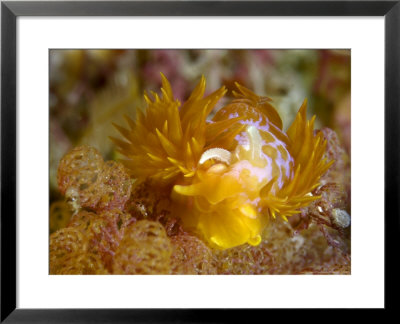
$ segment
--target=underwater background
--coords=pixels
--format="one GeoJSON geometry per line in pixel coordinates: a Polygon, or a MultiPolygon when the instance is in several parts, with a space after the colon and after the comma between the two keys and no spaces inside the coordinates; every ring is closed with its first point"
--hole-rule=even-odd
{"type": "MultiPolygon", "coordinates": [[[[316,49],[275,50],[94,50],[50,50],[49,114],[50,128],[49,140],[50,233],[54,233],[54,251],[59,250],[57,244],[76,234],[70,227],[78,226],[92,217],[91,210],[83,210],[79,220],[71,219],[72,213],[59,189],[57,174],[61,160],[66,154],[83,145],[97,149],[83,152],[105,161],[116,160],[122,157],[109,137],[121,137],[112,124],[125,124],[124,114],[135,120],[136,109],[145,107],[144,91],[158,91],[161,86],[160,71],[169,80],[175,97],[182,102],[186,100],[203,75],[207,81],[205,96],[224,85],[229,93],[219,101],[211,116],[232,99],[231,93],[237,81],[261,96],[270,97],[282,120],[284,131],[291,125],[304,99],[308,99],[307,119],[316,114],[315,129],[322,129],[328,143],[326,156],[336,162],[323,178],[323,184],[318,193],[323,198],[304,210],[302,214],[291,217],[289,222],[278,221],[266,229],[265,237],[269,238],[256,247],[247,245],[221,251],[212,251],[195,236],[177,235],[173,226],[169,229],[169,220],[156,220],[161,224],[159,228],[153,224],[140,221],[141,213],[147,216],[154,201],[161,201],[166,197],[158,197],[144,185],[135,189],[130,199],[139,208],[130,214],[138,214],[139,221],[133,231],[132,237],[146,231],[154,232],[160,240],[160,248],[166,242],[177,248],[171,258],[173,266],[168,262],[164,264],[154,273],[243,274],[308,273],[350,273],[350,246],[351,226],[338,223],[342,212],[347,218],[351,213],[351,184],[350,180],[351,152],[351,50],[316,49]],[[183,262],[187,255],[193,256],[191,260],[183,262]],[[142,204],[143,196],[151,202],[142,204]]],[[[99,266],[102,270],[93,273],[112,273],[112,260],[103,257],[102,261],[96,260],[91,267],[83,266],[89,272],[99,266]]],[[[93,227],[103,231],[109,225],[100,224],[93,227]]],[[[57,260],[54,274],[64,266],[57,260]]],[[[141,268],[139,273],[151,273],[154,269],[141,268]]],[[[154,245],[147,242],[142,244],[150,251],[154,245]]],[[[170,256],[163,256],[160,249],[160,260],[169,260],[170,256]]],[[[120,259],[125,261],[126,251],[120,254],[120,259]]],[[[114,264],[114,273],[125,273],[122,268],[116,272],[114,264]]],[[[116,165],[109,163],[110,169],[117,169],[116,165]]],[[[76,242],[82,239],[79,233],[76,242]]]]}

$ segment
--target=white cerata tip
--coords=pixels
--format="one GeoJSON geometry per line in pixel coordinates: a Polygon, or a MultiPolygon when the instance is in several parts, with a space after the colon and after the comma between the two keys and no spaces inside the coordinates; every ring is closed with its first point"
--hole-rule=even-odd
{"type": "Polygon", "coordinates": [[[201,157],[198,164],[202,164],[211,159],[214,159],[218,161],[223,162],[229,165],[231,161],[231,153],[227,150],[219,148],[213,148],[204,152],[201,157]]]}

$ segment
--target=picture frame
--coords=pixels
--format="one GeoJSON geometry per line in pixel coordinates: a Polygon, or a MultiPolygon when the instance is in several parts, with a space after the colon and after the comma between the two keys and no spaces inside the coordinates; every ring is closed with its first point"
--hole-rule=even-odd
{"type": "Polygon", "coordinates": [[[16,249],[17,231],[16,215],[17,211],[17,165],[17,134],[16,121],[17,116],[16,81],[17,34],[16,19],[21,16],[216,16],[384,16],[385,20],[385,212],[385,309],[393,310],[397,303],[390,297],[394,292],[398,280],[391,256],[398,254],[394,238],[399,235],[399,159],[400,146],[399,142],[400,72],[400,1],[394,1],[154,1],[124,1],[120,2],[104,1],[75,1],[71,2],[51,1],[4,1],[1,5],[1,134],[1,321],[8,323],[32,322],[71,323],[101,322],[105,323],[146,322],[217,322],[236,321],[238,312],[253,316],[260,316],[266,310],[236,310],[216,309],[207,311],[190,309],[17,309],[16,249]]]}

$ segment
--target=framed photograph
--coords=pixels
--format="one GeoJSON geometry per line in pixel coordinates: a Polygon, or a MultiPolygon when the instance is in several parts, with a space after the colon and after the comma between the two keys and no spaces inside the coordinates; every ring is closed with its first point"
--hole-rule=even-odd
{"type": "Polygon", "coordinates": [[[389,297],[397,280],[391,260],[397,254],[394,239],[399,233],[398,218],[400,5],[398,1],[132,1],[119,2],[6,1],[1,4],[2,27],[1,72],[1,321],[10,322],[221,322],[234,321],[239,311],[263,315],[267,309],[354,308],[393,309],[394,300],[389,297]]]}

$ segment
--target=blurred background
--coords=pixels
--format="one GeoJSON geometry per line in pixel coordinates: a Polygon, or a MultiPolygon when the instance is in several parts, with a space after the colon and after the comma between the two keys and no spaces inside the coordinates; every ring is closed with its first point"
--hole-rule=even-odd
{"type": "MultiPolygon", "coordinates": [[[[229,90],[224,102],[231,100],[230,95],[236,81],[249,88],[259,95],[265,95],[272,98],[286,129],[293,120],[304,98],[308,98],[308,117],[317,114],[316,128],[329,127],[335,130],[347,152],[350,156],[350,107],[351,63],[350,50],[50,50],[50,87],[49,91],[50,117],[50,203],[61,198],[57,188],[57,167],[62,156],[75,146],[85,144],[92,146],[99,150],[105,160],[117,158],[110,136],[119,137],[111,122],[126,125],[122,115],[126,114],[134,118],[136,109],[145,107],[143,96],[145,90],[158,92],[161,85],[160,72],[164,73],[170,82],[175,95],[183,104],[203,74],[207,81],[207,93],[213,92],[224,84],[229,90]]],[[[222,100],[216,108],[223,106],[222,100]]]]}

